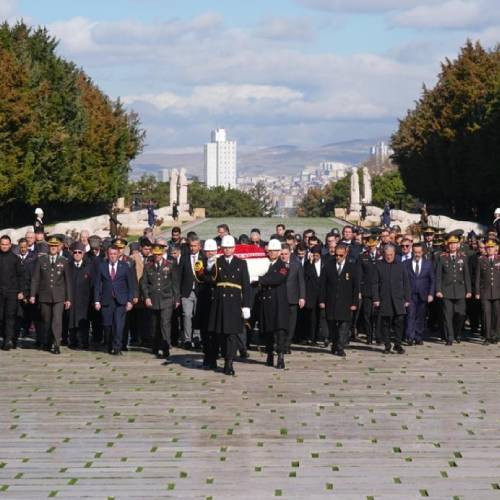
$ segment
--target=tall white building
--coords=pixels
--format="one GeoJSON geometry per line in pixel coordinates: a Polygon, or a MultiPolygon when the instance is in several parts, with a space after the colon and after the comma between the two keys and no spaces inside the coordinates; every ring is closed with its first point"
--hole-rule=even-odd
{"type": "Polygon", "coordinates": [[[376,161],[382,163],[390,157],[394,152],[390,146],[384,142],[381,142],[370,148],[370,154],[373,159],[374,157],[376,161]]]}
{"type": "Polygon", "coordinates": [[[226,129],[217,129],[211,132],[211,142],[206,144],[204,148],[205,172],[206,185],[209,187],[222,186],[226,188],[232,187],[236,187],[237,165],[237,145],[236,141],[227,141],[226,129]]]}

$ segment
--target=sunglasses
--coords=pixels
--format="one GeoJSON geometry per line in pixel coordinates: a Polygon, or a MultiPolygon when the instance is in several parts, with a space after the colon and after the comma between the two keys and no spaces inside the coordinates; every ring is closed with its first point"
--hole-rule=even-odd
{"type": "Polygon", "coordinates": [[[78,251],[80,250],[76,251],[73,251],[73,254],[83,254],[83,251],[78,251]]]}

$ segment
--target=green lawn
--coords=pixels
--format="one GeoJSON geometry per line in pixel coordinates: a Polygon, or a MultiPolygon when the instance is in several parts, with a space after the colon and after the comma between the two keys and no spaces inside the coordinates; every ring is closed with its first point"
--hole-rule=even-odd
{"type": "Polygon", "coordinates": [[[301,232],[309,228],[315,229],[320,239],[324,239],[325,235],[334,227],[341,228],[341,223],[335,219],[327,218],[301,218],[297,217],[291,218],[211,218],[192,229],[203,239],[216,236],[216,228],[218,224],[225,223],[229,226],[231,233],[236,237],[243,233],[249,235],[252,228],[256,227],[260,229],[263,239],[267,240],[275,231],[276,224],[281,223],[285,224],[287,229],[293,229],[297,232],[301,232]]]}

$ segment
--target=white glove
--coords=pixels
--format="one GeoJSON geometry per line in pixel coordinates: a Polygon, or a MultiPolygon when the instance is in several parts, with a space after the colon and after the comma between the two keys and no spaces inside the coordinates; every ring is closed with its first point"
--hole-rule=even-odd
{"type": "Polygon", "coordinates": [[[242,310],[243,317],[245,320],[250,319],[251,315],[251,312],[249,307],[243,307],[242,310]]]}

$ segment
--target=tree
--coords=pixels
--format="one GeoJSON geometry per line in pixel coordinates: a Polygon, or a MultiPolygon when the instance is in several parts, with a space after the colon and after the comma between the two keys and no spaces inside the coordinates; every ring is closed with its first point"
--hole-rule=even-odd
{"type": "Polygon", "coordinates": [[[55,210],[68,216],[75,207],[79,211],[107,204],[126,192],[130,161],[141,151],[144,138],[137,115],[126,112],[119,101],[113,101],[103,94],[83,71],[56,54],[57,42],[45,28],[32,29],[21,21],[12,27],[5,23],[0,26],[0,139],[0,217],[5,220],[7,215],[18,220],[31,213],[27,208],[41,204],[49,218],[55,210]]]}
{"type": "Polygon", "coordinates": [[[336,207],[346,207],[349,205],[350,191],[350,176],[347,176],[342,179],[330,183],[322,188],[310,188],[297,207],[297,215],[305,217],[327,217],[334,216],[336,207]]]}
{"type": "Polygon", "coordinates": [[[259,206],[259,211],[263,216],[270,217],[275,214],[276,210],[272,197],[268,191],[266,186],[263,181],[258,181],[255,185],[250,191],[250,195],[258,202],[259,206]]]}
{"type": "Polygon", "coordinates": [[[500,177],[498,173],[498,159],[500,155],[500,45],[487,52],[479,43],[468,41],[455,61],[446,60],[442,65],[437,84],[431,89],[424,87],[421,97],[415,106],[399,124],[399,128],[390,141],[394,150],[393,160],[399,167],[402,178],[410,193],[428,203],[434,203],[456,215],[469,216],[475,213],[490,217],[492,209],[498,205],[498,194],[500,190],[500,177]]]}
{"type": "Polygon", "coordinates": [[[408,211],[414,211],[416,208],[416,200],[409,194],[398,170],[393,170],[372,178],[372,191],[373,195],[372,200],[373,205],[380,207],[383,207],[387,200],[391,205],[402,209],[408,211]]]}

